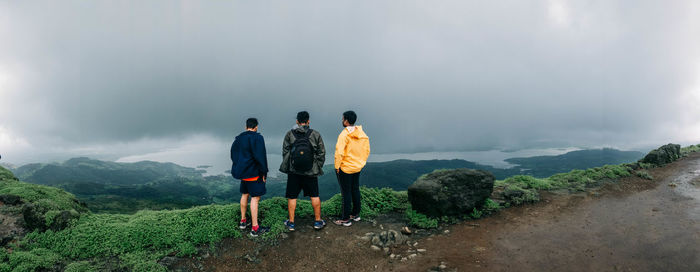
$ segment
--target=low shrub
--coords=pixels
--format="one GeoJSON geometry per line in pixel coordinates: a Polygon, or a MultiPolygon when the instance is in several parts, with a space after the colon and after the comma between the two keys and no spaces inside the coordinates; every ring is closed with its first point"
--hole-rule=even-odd
{"type": "Polygon", "coordinates": [[[642,170],[635,172],[635,175],[641,178],[649,180],[653,180],[653,176],[646,171],[642,170]]]}
{"type": "Polygon", "coordinates": [[[414,210],[409,208],[410,209],[406,209],[405,214],[406,217],[410,226],[426,229],[437,228],[438,224],[438,220],[427,216],[414,210]]]}
{"type": "Polygon", "coordinates": [[[496,202],[489,198],[485,200],[485,202],[481,209],[482,212],[486,215],[490,215],[495,213],[501,209],[503,208],[500,204],[496,202]]]}
{"type": "Polygon", "coordinates": [[[5,180],[16,180],[16,178],[12,172],[5,168],[1,166],[0,167],[0,181],[5,180]]]}
{"type": "Polygon", "coordinates": [[[472,212],[468,216],[474,219],[478,219],[482,217],[483,213],[483,212],[474,208],[472,212]]]}
{"type": "Polygon", "coordinates": [[[9,255],[9,265],[12,269],[13,272],[19,272],[28,271],[26,272],[36,271],[44,269],[48,270],[53,268],[56,265],[60,263],[61,257],[53,251],[43,248],[38,248],[30,251],[26,251],[14,252],[9,255]]]}
{"type": "Polygon", "coordinates": [[[98,269],[87,261],[77,261],[79,262],[75,262],[68,264],[65,268],[64,272],[88,272],[97,270],[98,269]]]}

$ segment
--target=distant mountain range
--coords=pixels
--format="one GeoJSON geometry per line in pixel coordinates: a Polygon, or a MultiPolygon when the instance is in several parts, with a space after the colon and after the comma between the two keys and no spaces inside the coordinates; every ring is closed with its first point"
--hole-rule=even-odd
{"type": "MultiPolygon", "coordinates": [[[[205,170],[180,166],[172,163],[163,163],[147,161],[134,163],[121,163],[102,161],[85,158],[74,158],[62,163],[42,164],[28,164],[12,170],[20,180],[63,188],[87,203],[90,209],[97,212],[109,212],[126,213],[146,209],[183,208],[214,203],[226,203],[237,202],[240,195],[238,191],[238,182],[228,175],[204,176],[205,170]]],[[[644,155],[640,152],[605,149],[575,151],[556,156],[541,156],[525,158],[514,158],[505,160],[517,167],[502,169],[463,160],[425,160],[421,161],[399,160],[384,162],[369,162],[361,173],[361,185],[372,187],[389,187],[396,190],[404,190],[420,176],[438,169],[463,168],[481,169],[492,172],[499,180],[513,175],[524,174],[540,177],[545,177],[558,173],[610,164],[617,164],[636,161],[644,155]]],[[[332,165],[327,165],[324,169],[325,175],[319,177],[319,187],[322,199],[327,199],[340,191],[332,165]]],[[[268,179],[266,197],[284,196],[286,184],[286,176],[268,179]]]]}

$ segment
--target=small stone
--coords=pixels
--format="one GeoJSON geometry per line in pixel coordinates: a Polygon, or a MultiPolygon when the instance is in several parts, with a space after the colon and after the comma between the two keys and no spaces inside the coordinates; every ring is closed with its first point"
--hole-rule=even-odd
{"type": "Polygon", "coordinates": [[[411,235],[412,233],[412,232],[408,227],[404,226],[401,230],[401,234],[402,233],[406,235],[411,235]]]}
{"type": "Polygon", "coordinates": [[[390,249],[388,247],[384,247],[383,250],[384,252],[388,254],[390,249]]]}
{"type": "Polygon", "coordinates": [[[424,253],[428,250],[424,249],[417,249],[417,252],[422,253],[424,253]]]}
{"type": "Polygon", "coordinates": [[[394,257],[395,259],[396,255],[392,253],[392,254],[389,255],[389,257],[393,259],[394,257]]]}
{"type": "Polygon", "coordinates": [[[449,230],[445,230],[444,232],[445,234],[449,234],[451,232],[449,230]]]}
{"type": "Polygon", "coordinates": [[[448,267],[444,264],[440,264],[438,267],[442,270],[446,269],[448,267]]]}
{"type": "Polygon", "coordinates": [[[419,244],[418,243],[417,241],[413,243],[414,248],[415,247],[419,244]]]}
{"type": "Polygon", "coordinates": [[[667,185],[670,187],[675,187],[678,185],[676,183],[672,182],[667,185]]]}
{"type": "Polygon", "coordinates": [[[408,256],[409,259],[413,259],[413,258],[417,257],[417,253],[416,255],[415,253],[408,256]]]}
{"type": "Polygon", "coordinates": [[[375,251],[380,251],[381,249],[381,248],[375,245],[372,245],[370,248],[375,251]]]}
{"type": "Polygon", "coordinates": [[[385,229],[384,228],[382,224],[379,225],[381,230],[385,229]]]}
{"type": "Polygon", "coordinates": [[[476,253],[478,253],[486,251],[486,248],[484,247],[476,246],[472,248],[472,251],[476,253]]]}
{"type": "Polygon", "coordinates": [[[400,261],[404,262],[408,260],[406,257],[404,257],[400,259],[402,260],[400,261]]]}

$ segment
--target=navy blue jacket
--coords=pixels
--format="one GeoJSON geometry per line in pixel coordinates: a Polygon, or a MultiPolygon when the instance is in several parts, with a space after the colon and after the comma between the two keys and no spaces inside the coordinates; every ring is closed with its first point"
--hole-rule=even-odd
{"type": "Polygon", "coordinates": [[[257,132],[249,131],[245,131],[236,137],[231,148],[231,153],[232,167],[231,172],[234,178],[239,179],[243,179],[267,176],[268,171],[268,167],[266,155],[266,150],[263,136],[257,132]]]}

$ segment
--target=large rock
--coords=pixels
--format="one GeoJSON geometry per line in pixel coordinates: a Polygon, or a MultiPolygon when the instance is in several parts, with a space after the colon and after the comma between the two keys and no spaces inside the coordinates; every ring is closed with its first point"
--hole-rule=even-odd
{"type": "Polygon", "coordinates": [[[59,231],[70,226],[70,222],[80,217],[80,214],[74,210],[66,210],[60,211],[56,214],[47,223],[47,209],[38,205],[31,203],[27,203],[22,206],[22,213],[24,221],[24,227],[30,231],[37,230],[43,231],[49,229],[56,231],[59,231]]]}
{"type": "Polygon", "coordinates": [[[649,152],[641,161],[643,163],[649,163],[657,165],[664,165],[673,162],[681,157],[680,145],[676,144],[667,144],[649,152]]]}
{"type": "Polygon", "coordinates": [[[475,207],[480,207],[493,191],[494,177],[491,173],[482,170],[460,169],[455,169],[451,170],[438,170],[421,177],[414,183],[408,187],[408,198],[414,210],[430,216],[457,215],[465,215],[472,211],[475,207]]]}

